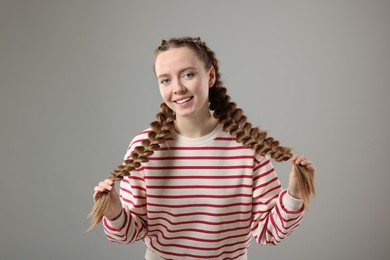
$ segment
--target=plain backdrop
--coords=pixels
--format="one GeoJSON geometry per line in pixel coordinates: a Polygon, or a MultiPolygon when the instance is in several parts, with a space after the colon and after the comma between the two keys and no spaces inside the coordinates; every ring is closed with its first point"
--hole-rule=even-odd
{"type": "MultiPolygon", "coordinates": [[[[85,234],[90,222],[86,217],[92,206],[93,187],[121,162],[128,144],[134,135],[148,127],[162,103],[152,68],[154,50],[162,40],[174,36],[201,36],[217,54],[220,61],[223,80],[233,99],[246,113],[251,122],[266,130],[285,145],[293,147],[296,153],[308,155],[317,168],[316,182],[318,195],[314,200],[300,228],[277,247],[261,246],[253,242],[249,249],[249,259],[327,260],[332,259],[388,259],[390,252],[389,157],[390,133],[390,1],[309,1],[185,1],[21,0],[0,0],[0,260],[143,259],[145,249],[142,241],[127,246],[108,242],[101,227],[85,234]]],[[[275,163],[280,178],[285,188],[290,165],[275,163]]]]}

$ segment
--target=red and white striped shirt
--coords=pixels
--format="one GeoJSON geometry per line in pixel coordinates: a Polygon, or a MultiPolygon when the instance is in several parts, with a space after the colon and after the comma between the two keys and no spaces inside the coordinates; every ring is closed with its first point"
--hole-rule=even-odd
{"type": "MultiPolygon", "coordinates": [[[[209,135],[198,138],[186,138],[174,132],[164,145],[149,158],[150,160],[139,169],[123,179],[120,184],[120,195],[123,206],[123,214],[113,222],[103,218],[104,230],[109,240],[119,243],[130,243],[142,238],[148,250],[147,259],[246,259],[246,252],[252,237],[260,244],[277,244],[299,226],[304,212],[302,201],[293,198],[282,187],[269,158],[265,156],[255,156],[251,148],[238,143],[230,134],[222,131],[222,125],[218,125],[209,135]]],[[[135,137],[129,147],[125,159],[141,141],[147,138],[148,129],[135,137]]]]}

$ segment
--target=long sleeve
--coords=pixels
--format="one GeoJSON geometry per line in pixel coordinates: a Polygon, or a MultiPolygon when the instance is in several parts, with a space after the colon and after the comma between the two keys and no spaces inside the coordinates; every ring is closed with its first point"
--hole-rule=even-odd
{"type": "MultiPolygon", "coordinates": [[[[110,241],[118,243],[130,243],[144,238],[147,232],[146,195],[146,185],[142,168],[132,172],[131,172],[130,176],[127,176],[122,179],[120,183],[120,189],[119,193],[122,204],[122,213],[118,219],[111,221],[106,218],[103,218],[103,226],[105,234],[110,241]]],[[[133,150],[137,143],[139,143],[141,139],[134,139],[130,145],[124,159],[127,159],[133,150]]]]}
{"type": "Polygon", "coordinates": [[[103,225],[107,238],[113,242],[120,243],[131,243],[137,240],[143,239],[146,233],[146,206],[145,183],[142,177],[134,176],[130,176],[123,179],[120,184],[120,196],[122,203],[123,211],[120,217],[114,221],[110,221],[104,217],[103,221],[103,225]]]}
{"type": "Polygon", "coordinates": [[[287,190],[283,190],[270,160],[268,157],[260,157],[259,160],[255,160],[255,164],[253,182],[253,197],[252,210],[253,218],[251,227],[253,235],[258,244],[271,244],[275,245],[279,243],[283,240],[300,225],[304,212],[303,201],[296,199],[289,195],[287,190]]]}

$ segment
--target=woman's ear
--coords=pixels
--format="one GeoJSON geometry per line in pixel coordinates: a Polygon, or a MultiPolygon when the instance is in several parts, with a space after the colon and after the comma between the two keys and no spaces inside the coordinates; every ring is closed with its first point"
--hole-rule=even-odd
{"type": "Polygon", "coordinates": [[[209,70],[209,88],[213,87],[216,80],[216,74],[215,69],[212,65],[211,68],[209,70]]]}

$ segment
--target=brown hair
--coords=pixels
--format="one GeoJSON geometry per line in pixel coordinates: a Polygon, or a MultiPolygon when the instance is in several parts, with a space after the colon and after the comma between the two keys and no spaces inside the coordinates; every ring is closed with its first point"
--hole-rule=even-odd
{"type": "MultiPolygon", "coordinates": [[[[267,136],[267,132],[261,130],[257,127],[252,127],[251,123],[247,122],[247,118],[244,114],[242,109],[238,108],[227,93],[227,89],[223,86],[219,69],[219,63],[214,52],[199,38],[185,37],[162,40],[161,45],[155,50],[155,60],[160,52],[166,51],[172,48],[187,47],[193,50],[204,64],[207,71],[213,65],[216,75],[216,79],[214,84],[209,90],[209,100],[210,104],[209,108],[213,111],[213,115],[223,126],[223,130],[235,136],[237,142],[249,146],[254,150],[255,154],[262,155],[266,154],[278,162],[289,160],[292,156],[290,148],[280,146],[278,141],[271,137],[267,136]]],[[[175,113],[164,103],[160,107],[160,111],[156,116],[156,120],[150,124],[151,132],[148,133],[148,139],[143,140],[140,146],[135,147],[134,151],[131,155],[129,159],[127,159],[112,172],[109,178],[114,181],[120,180],[124,177],[130,175],[130,172],[140,167],[142,163],[148,162],[148,157],[152,155],[165,141],[170,134],[170,130],[174,128],[175,113]]],[[[297,172],[298,184],[303,197],[305,207],[307,208],[310,195],[314,195],[315,193],[313,178],[312,174],[308,173],[303,166],[297,165],[297,172]]],[[[97,200],[89,216],[91,219],[91,229],[95,226],[100,223],[109,205],[109,198],[108,193],[104,193],[97,200]]]]}

